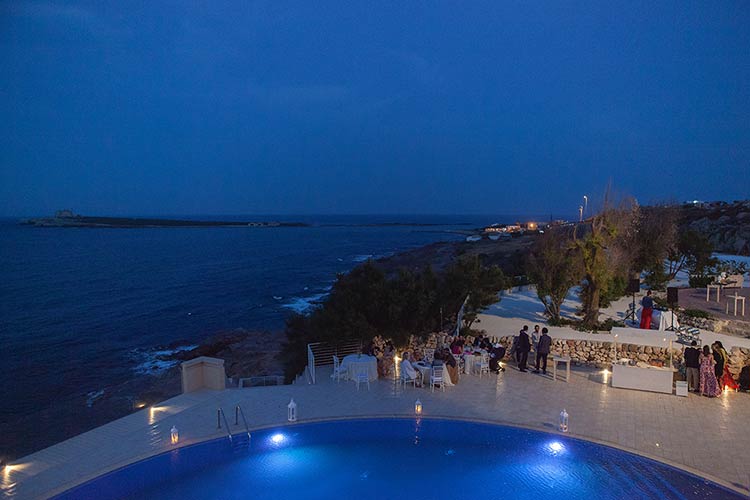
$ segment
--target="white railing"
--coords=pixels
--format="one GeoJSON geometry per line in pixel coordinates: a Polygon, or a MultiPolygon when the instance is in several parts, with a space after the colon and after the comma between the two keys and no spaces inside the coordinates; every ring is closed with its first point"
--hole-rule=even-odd
{"type": "Polygon", "coordinates": [[[336,345],[332,345],[326,342],[321,342],[311,343],[307,345],[308,362],[307,370],[311,384],[316,384],[316,366],[333,365],[333,356],[336,355],[341,358],[347,355],[361,353],[362,345],[360,340],[355,340],[336,345]]]}
{"type": "Polygon", "coordinates": [[[311,384],[316,384],[315,371],[315,356],[312,349],[313,344],[308,344],[307,349],[308,359],[308,363],[307,367],[310,379],[311,384]]]}

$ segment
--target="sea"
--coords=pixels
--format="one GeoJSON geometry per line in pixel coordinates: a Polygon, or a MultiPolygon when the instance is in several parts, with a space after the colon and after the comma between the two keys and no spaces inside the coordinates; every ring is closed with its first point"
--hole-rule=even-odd
{"type": "Polygon", "coordinates": [[[305,313],[325,299],[337,277],[361,263],[439,241],[462,240],[466,231],[492,223],[519,221],[517,216],[255,216],[237,217],[185,217],[209,220],[269,220],[305,222],[309,227],[212,227],[190,228],[42,228],[20,225],[18,219],[0,219],[0,360],[4,380],[0,387],[0,419],[15,420],[19,415],[36,414],[54,401],[84,397],[89,406],[111,386],[143,373],[154,373],[169,367],[169,363],[155,358],[175,348],[190,348],[215,333],[240,328],[282,333],[285,319],[291,312],[305,313]]]}

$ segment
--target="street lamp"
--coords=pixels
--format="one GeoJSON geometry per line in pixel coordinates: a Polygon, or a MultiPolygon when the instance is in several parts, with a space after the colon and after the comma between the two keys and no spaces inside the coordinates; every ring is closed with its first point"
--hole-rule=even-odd
{"type": "Polygon", "coordinates": [[[587,195],[584,195],[583,198],[584,203],[583,210],[584,215],[587,211],[587,207],[588,199],[587,195]]]}
{"type": "Polygon", "coordinates": [[[579,222],[582,222],[583,220],[583,209],[584,209],[583,205],[580,205],[579,208],[579,222]]]}

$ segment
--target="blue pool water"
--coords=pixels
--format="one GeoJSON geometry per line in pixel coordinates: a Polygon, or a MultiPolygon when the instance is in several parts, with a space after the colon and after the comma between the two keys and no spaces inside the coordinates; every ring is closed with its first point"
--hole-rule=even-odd
{"type": "Polygon", "coordinates": [[[236,436],[232,446],[226,438],[180,449],[128,466],[58,496],[58,500],[118,498],[167,499],[334,499],[427,499],[450,500],[458,498],[505,499],[549,498],[582,499],[721,499],[742,497],[720,486],[666,465],[612,448],[548,433],[473,422],[427,419],[365,419],[295,425],[254,432],[248,446],[247,437],[236,436]]]}

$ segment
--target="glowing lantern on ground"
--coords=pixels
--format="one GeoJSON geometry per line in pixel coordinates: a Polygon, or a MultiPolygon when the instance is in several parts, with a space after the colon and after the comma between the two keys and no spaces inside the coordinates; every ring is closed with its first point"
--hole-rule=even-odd
{"type": "Polygon", "coordinates": [[[171,443],[173,444],[177,444],[179,440],[179,433],[177,427],[173,425],[170,431],[171,439],[171,443]]]}
{"type": "Polygon", "coordinates": [[[420,400],[418,398],[415,403],[415,414],[417,415],[421,415],[422,413],[422,404],[420,400]]]}
{"type": "Polygon", "coordinates": [[[569,415],[565,409],[564,408],[560,414],[559,430],[562,432],[568,432],[569,419],[569,415]]]}

